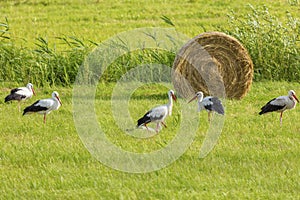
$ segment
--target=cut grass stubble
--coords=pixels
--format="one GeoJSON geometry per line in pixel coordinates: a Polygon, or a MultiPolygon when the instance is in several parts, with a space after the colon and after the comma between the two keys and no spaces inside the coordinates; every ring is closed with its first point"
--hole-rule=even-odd
{"type": "MultiPolygon", "coordinates": [[[[55,88],[60,92],[63,105],[60,109],[50,114],[46,126],[42,122],[42,115],[33,115],[22,117],[15,104],[0,104],[1,113],[11,113],[8,115],[2,114],[0,122],[1,130],[1,181],[2,198],[16,198],[20,197],[33,198],[51,197],[64,198],[98,197],[107,198],[144,198],[148,197],[159,198],[189,198],[193,197],[214,198],[297,198],[299,187],[299,156],[300,129],[296,120],[299,113],[298,108],[284,113],[283,125],[279,126],[279,114],[275,113],[263,116],[258,116],[259,108],[271,98],[286,93],[290,88],[299,91],[300,87],[298,83],[267,82],[254,84],[251,91],[242,101],[226,100],[226,120],[218,143],[210,154],[203,159],[199,159],[199,151],[208,128],[207,113],[203,112],[199,114],[200,124],[193,143],[179,159],[167,167],[155,172],[143,174],[131,174],[120,172],[105,166],[92,157],[84,146],[77,133],[72,118],[71,89],[55,88]]],[[[167,119],[168,128],[163,129],[158,135],[148,139],[137,139],[126,134],[118,128],[110,111],[111,107],[111,100],[106,97],[110,95],[114,86],[101,83],[98,89],[95,109],[101,127],[105,132],[110,141],[121,148],[129,151],[142,152],[154,151],[167,145],[174,136],[174,132],[179,124],[176,120],[177,116],[181,114],[179,104],[174,104],[174,114],[167,119]]],[[[137,118],[155,104],[161,104],[166,102],[165,87],[145,87],[136,91],[135,95],[151,93],[156,95],[145,98],[134,98],[129,102],[130,113],[133,118],[137,118]]],[[[49,96],[38,90],[40,96],[49,96]]],[[[2,91],[1,96],[5,96],[7,91],[2,91]]]]}

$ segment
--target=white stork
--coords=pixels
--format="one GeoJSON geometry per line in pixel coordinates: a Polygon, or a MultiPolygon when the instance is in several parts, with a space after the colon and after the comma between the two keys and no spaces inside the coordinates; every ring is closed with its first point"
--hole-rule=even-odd
{"type": "Polygon", "coordinates": [[[277,111],[275,112],[280,112],[280,124],[282,124],[282,116],[284,111],[288,109],[292,109],[295,108],[297,101],[299,104],[299,101],[297,97],[295,92],[292,90],[290,90],[287,96],[280,96],[269,101],[266,105],[262,107],[260,113],[259,111],[259,115],[261,115],[267,113],[277,111]]]}
{"type": "Polygon", "coordinates": [[[158,128],[159,130],[160,123],[165,127],[167,127],[164,121],[166,118],[166,117],[171,115],[172,114],[173,100],[176,101],[177,97],[175,95],[173,90],[169,90],[168,92],[168,96],[169,100],[168,103],[154,108],[149,111],[141,118],[137,121],[137,127],[145,126],[148,130],[147,124],[151,122],[157,123],[156,127],[156,131],[158,134],[158,128]]]}
{"type": "Polygon", "coordinates": [[[35,95],[35,90],[34,92],[33,85],[30,83],[29,83],[25,86],[27,87],[21,87],[12,89],[10,92],[10,94],[5,97],[5,102],[8,102],[13,100],[17,100],[18,102],[19,112],[20,110],[20,101],[23,101],[30,98],[34,95],[35,95]]]}
{"type": "Polygon", "coordinates": [[[45,99],[39,100],[24,109],[23,115],[27,114],[28,113],[36,113],[43,114],[44,116],[44,123],[46,123],[46,115],[50,113],[52,110],[56,110],[62,105],[58,92],[54,91],[52,94],[52,98],[45,99]]]}
{"type": "Polygon", "coordinates": [[[203,97],[203,92],[200,91],[196,93],[196,94],[188,103],[192,102],[193,100],[198,99],[198,112],[203,111],[201,110],[206,110],[208,113],[208,119],[210,122],[210,116],[213,111],[217,112],[219,114],[224,115],[224,108],[221,101],[216,97],[208,96],[204,98],[203,97]]]}

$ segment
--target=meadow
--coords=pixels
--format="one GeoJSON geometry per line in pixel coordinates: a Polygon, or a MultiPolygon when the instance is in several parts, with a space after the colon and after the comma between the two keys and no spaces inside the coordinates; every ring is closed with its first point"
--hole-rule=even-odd
{"type": "MultiPolygon", "coordinates": [[[[300,126],[297,120],[299,113],[298,108],[284,113],[283,124],[279,125],[279,114],[275,113],[263,116],[258,116],[259,108],[272,97],[287,93],[289,89],[300,90],[300,83],[274,82],[268,82],[260,83],[256,82],[247,96],[242,101],[226,100],[226,111],[225,122],[218,142],[214,149],[205,158],[199,159],[199,151],[209,126],[206,112],[199,113],[200,122],[194,140],[183,155],[173,163],[160,170],[148,173],[128,173],[113,169],[96,160],[86,148],[75,128],[72,109],[72,90],[64,88],[50,88],[59,91],[63,105],[60,109],[49,114],[47,124],[43,125],[42,115],[34,115],[22,116],[18,109],[16,104],[0,104],[1,114],[1,195],[2,199],[47,199],[51,198],[60,199],[77,199],[81,198],[96,199],[232,199],[298,199],[299,183],[299,158],[300,126]]],[[[177,119],[181,116],[180,103],[175,103],[173,114],[166,122],[168,127],[152,138],[139,139],[126,134],[116,123],[112,113],[110,95],[114,89],[114,84],[99,84],[98,89],[95,110],[99,123],[110,141],[122,149],[133,152],[145,153],[161,149],[174,139],[176,130],[180,125],[177,119]]],[[[146,111],[154,105],[166,102],[166,88],[158,85],[151,85],[138,89],[129,102],[129,111],[134,121],[146,111]],[[141,99],[140,94],[146,97],[141,99]]],[[[48,97],[51,93],[50,89],[41,88],[36,90],[39,98],[48,97]]],[[[1,98],[7,94],[7,89],[1,89],[1,98]]],[[[34,97],[29,102],[25,103],[22,107],[34,101],[38,97],[34,97]]],[[[196,102],[192,104],[196,115],[196,102]]]]}
{"type": "MultiPolygon", "coordinates": [[[[60,109],[49,114],[46,125],[40,115],[21,116],[16,102],[7,104],[0,102],[0,180],[0,199],[295,199],[299,198],[300,182],[299,158],[300,126],[297,122],[298,108],[284,113],[282,127],[279,123],[279,113],[274,113],[263,116],[258,115],[259,109],[269,100],[280,95],[286,95],[291,88],[299,93],[300,89],[299,78],[299,8],[300,4],[297,0],[263,1],[249,1],[245,3],[230,0],[214,1],[191,0],[187,1],[114,1],[84,0],[49,1],[45,0],[7,1],[0,1],[0,98],[4,99],[11,88],[24,85],[30,81],[34,84],[37,95],[22,104],[22,108],[41,98],[48,98],[54,90],[59,92],[63,104],[60,109]],[[226,99],[224,103],[226,107],[225,121],[217,145],[205,158],[199,158],[199,151],[209,128],[206,112],[196,114],[196,103],[191,104],[193,116],[200,121],[193,141],[184,154],[173,163],[157,171],[146,173],[129,173],[114,169],[100,162],[87,149],[83,139],[76,128],[73,103],[73,85],[78,69],[88,53],[105,40],[121,32],[142,27],[156,27],[173,28],[191,38],[205,31],[223,31],[236,37],[247,47],[255,65],[254,82],[249,93],[241,101],[226,99]],[[259,27],[251,22],[262,22],[259,27]]],[[[188,101],[179,97],[179,102],[174,104],[173,115],[166,120],[168,126],[152,138],[137,138],[125,133],[123,129],[134,128],[126,124],[121,128],[117,123],[112,108],[112,97],[117,81],[123,73],[137,65],[156,62],[168,66],[172,65],[175,54],[170,52],[150,51],[146,50],[124,55],[105,74],[97,87],[95,102],[95,113],[98,123],[110,141],[117,146],[128,151],[142,153],[149,153],[165,147],[174,139],[182,119],[182,106],[188,101]]],[[[134,122],[150,108],[167,101],[166,93],[173,85],[158,82],[137,88],[128,102],[130,116],[134,122]]],[[[144,130],[140,130],[137,134],[149,134],[144,130]]]]}

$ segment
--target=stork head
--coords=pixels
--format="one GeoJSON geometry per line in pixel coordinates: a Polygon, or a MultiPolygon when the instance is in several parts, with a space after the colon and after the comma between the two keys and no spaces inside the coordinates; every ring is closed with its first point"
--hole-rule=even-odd
{"type": "Polygon", "coordinates": [[[198,91],[192,99],[187,102],[189,103],[193,101],[193,100],[198,99],[198,100],[200,103],[203,99],[203,92],[199,91],[198,91]]]}
{"type": "Polygon", "coordinates": [[[58,92],[54,91],[52,94],[52,98],[57,99],[59,102],[61,106],[62,104],[62,103],[59,97],[59,96],[58,92]]]}
{"type": "Polygon", "coordinates": [[[36,95],[34,89],[33,88],[33,84],[32,83],[28,83],[26,86],[29,90],[33,92],[34,95],[36,95]]]}
{"type": "Polygon", "coordinates": [[[171,97],[175,102],[177,100],[177,98],[173,90],[169,90],[168,94],[169,98],[171,97]]]}
{"type": "Polygon", "coordinates": [[[295,91],[291,90],[288,92],[288,96],[291,97],[293,97],[299,104],[299,101],[296,95],[295,91]]]}

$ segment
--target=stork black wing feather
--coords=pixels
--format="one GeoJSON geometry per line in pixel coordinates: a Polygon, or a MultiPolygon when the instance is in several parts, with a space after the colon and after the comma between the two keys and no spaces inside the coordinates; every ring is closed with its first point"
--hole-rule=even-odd
{"type": "Polygon", "coordinates": [[[5,102],[7,102],[13,100],[18,100],[19,101],[27,97],[25,95],[21,95],[16,93],[12,93],[8,95],[5,97],[5,102]]]}
{"type": "Polygon", "coordinates": [[[35,112],[44,111],[48,109],[49,108],[37,105],[38,104],[40,100],[37,101],[31,105],[25,108],[23,114],[24,115],[28,112],[35,112]]]}
{"type": "Polygon", "coordinates": [[[265,113],[276,111],[283,109],[285,106],[286,105],[275,105],[270,103],[276,99],[275,97],[274,99],[270,100],[267,104],[262,107],[260,113],[259,111],[259,115],[261,115],[265,113]]]}
{"type": "Polygon", "coordinates": [[[209,98],[209,102],[210,100],[211,102],[212,103],[204,106],[205,108],[206,109],[210,111],[214,111],[222,115],[224,115],[224,108],[221,101],[216,97],[213,97],[209,98]]]}
{"type": "Polygon", "coordinates": [[[152,121],[151,120],[151,119],[149,115],[148,114],[152,111],[148,111],[144,116],[137,121],[137,127],[142,126],[140,125],[146,124],[152,121]]]}
{"type": "Polygon", "coordinates": [[[19,88],[16,88],[12,89],[10,93],[12,94],[17,92],[18,91],[22,89],[19,88]]]}

